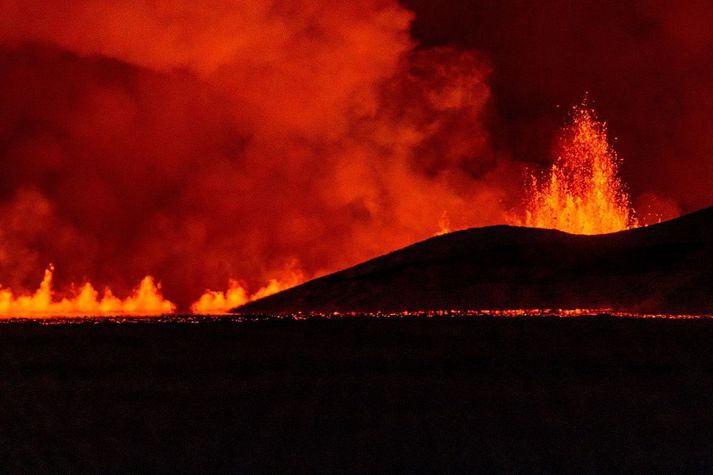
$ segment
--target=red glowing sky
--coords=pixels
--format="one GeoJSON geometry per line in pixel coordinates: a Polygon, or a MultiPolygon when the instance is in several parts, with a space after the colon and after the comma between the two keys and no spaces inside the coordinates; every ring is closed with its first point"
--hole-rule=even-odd
{"type": "Polygon", "coordinates": [[[17,288],[35,288],[49,262],[55,263],[57,286],[87,280],[125,294],[147,273],[161,281],[167,297],[185,307],[206,288],[224,288],[229,278],[240,279],[254,290],[282,272],[299,269],[308,277],[343,267],[434,234],[445,211],[453,228],[500,223],[521,204],[524,168],[548,164],[556,130],[566,118],[566,110],[588,91],[610,131],[623,162],[622,176],[641,215],[652,211],[666,218],[713,203],[713,8],[701,3],[555,1],[396,2],[387,0],[321,1],[74,1],[0,0],[0,243],[0,283],[17,288]]]}

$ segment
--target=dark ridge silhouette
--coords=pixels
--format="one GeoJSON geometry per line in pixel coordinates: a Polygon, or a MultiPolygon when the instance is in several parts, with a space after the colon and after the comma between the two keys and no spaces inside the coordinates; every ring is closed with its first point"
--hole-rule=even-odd
{"type": "Polygon", "coordinates": [[[607,308],[612,310],[648,313],[713,313],[713,206],[660,224],[611,234],[591,236],[574,235],[554,230],[501,226],[470,229],[435,237],[245,305],[234,310],[239,313],[274,314],[301,312],[350,312],[560,308],[607,308]]]}

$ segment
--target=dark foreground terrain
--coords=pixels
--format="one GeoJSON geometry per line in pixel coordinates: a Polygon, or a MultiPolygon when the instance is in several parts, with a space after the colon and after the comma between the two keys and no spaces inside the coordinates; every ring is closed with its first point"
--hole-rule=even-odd
{"type": "Polygon", "coordinates": [[[713,463],[713,320],[643,320],[619,318],[477,318],[307,320],[303,321],[213,322],[197,324],[92,324],[43,326],[31,324],[0,324],[0,472],[152,472],[156,471],[258,473],[293,472],[545,472],[712,472],[713,463]]]}

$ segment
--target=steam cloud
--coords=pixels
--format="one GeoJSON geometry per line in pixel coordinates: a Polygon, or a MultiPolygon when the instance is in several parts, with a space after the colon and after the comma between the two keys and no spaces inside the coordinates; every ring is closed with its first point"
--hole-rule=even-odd
{"type": "Polygon", "coordinates": [[[450,47],[417,47],[408,30],[414,15],[394,1],[363,0],[352,2],[264,1],[160,2],[79,0],[75,2],[0,0],[0,200],[0,283],[17,288],[35,288],[47,263],[54,262],[58,287],[89,279],[99,288],[109,284],[117,294],[126,293],[147,273],[162,281],[165,295],[184,308],[206,288],[224,288],[230,278],[242,279],[254,290],[279,273],[301,271],[308,277],[337,269],[434,234],[445,210],[453,228],[502,222],[517,197],[521,174],[517,164],[493,148],[487,126],[491,119],[488,59],[473,51],[450,47]]]}

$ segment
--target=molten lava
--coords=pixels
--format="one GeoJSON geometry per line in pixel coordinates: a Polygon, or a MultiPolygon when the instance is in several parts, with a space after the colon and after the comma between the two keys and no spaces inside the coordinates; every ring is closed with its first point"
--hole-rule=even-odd
{"type": "Polygon", "coordinates": [[[601,234],[629,229],[637,225],[628,195],[618,175],[619,160],[615,152],[608,144],[605,122],[598,120],[594,111],[585,104],[574,108],[572,123],[563,128],[560,140],[560,151],[546,178],[540,179],[533,175],[529,184],[524,226],[555,229],[577,234],[601,234]]]}
{"type": "Polygon", "coordinates": [[[56,299],[52,287],[53,269],[51,265],[44,273],[44,277],[38,289],[31,295],[23,295],[15,296],[11,290],[0,288],[0,318],[19,317],[90,316],[115,316],[119,315],[140,316],[149,316],[173,313],[177,307],[171,302],[164,299],[160,291],[160,285],[155,283],[154,278],[150,276],[144,277],[139,285],[130,296],[122,300],[114,296],[110,289],[106,289],[101,297],[91,284],[87,282],[79,290],[73,298],[56,299]]]}
{"type": "Polygon", "coordinates": [[[193,314],[208,315],[225,313],[248,302],[272,295],[281,291],[299,284],[305,280],[304,275],[298,271],[290,271],[285,273],[279,278],[272,278],[268,283],[253,294],[249,294],[246,288],[239,282],[235,280],[230,280],[228,289],[224,292],[218,291],[206,290],[196,302],[192,304],[191,311],[193,314]]]}
{"type": "MultiPolygon", "coordinates": [[[[606,124],[596,118],[594,111],[585,104],[574,108],[572,123],[563,128],[559,144],[559,153],[547,176],[543,178],[532,176],[527,190],[528,196],[524,218],[517,223],[531,227],[552,228],[579,234],[598,234],[618,231],[637,226],[627,193],[618,175],[619,160],[607,140],[606,124]]],[[[51,266],[45,272],[44,279],[34,294],[15,294],[11,290],[0,287],[0,317],[109,316],[153,316],[176,312],[176,306],[162,296],[159,286],[150,275],[145,277],[131,295],[122,300],[106,289],[101,296],[89,282],[85,283],[71,297],[59,297],[52,289],[53,270],[51,266]]],[[[252,294],[239,280],[230,280],[226,291],[207,290],[190,306],[193,314],[221,314],[247,303],[287,289],[305,281],[305,276],[300,271],[286,270],[252,294]]],[[[452,231],[448,213],[444,210],[438,222],[439,231],[435,235],[446,234],[452,231]]]]}
{"type": "Polygon", "coordinates": [[[438,221],[439,231],[433,235],[438,236],[450,233],[451,231],[450,219],[447,212],[444,211],[438,221]]]}
{"type": "Polygon", "coordinates": [[[209,314],[224,313],[231,309],[242,305],[250,301],[248,294],[244,287],[238,282],[234,280],[230,280],[229,287],[226,292],[206,290],[196,302],[192,304],[191,309],[192,313],[197,314],[209,314]]]}
{"type": "MultiPolygon", "coordinates": [[[[114,296],[110,289],[105,289],[101,296],[91,283],[87,282],[71,297],[57,297],[52,285],[54,268],[50,266],[44,273],[44,277],[38,289],[32,294],[16,294],[10,289],[0,287],[0,318],[20,318],[24,317],[41,318],[93,316],[156,316],[175,313],[176,305],[164,298],[158,285],[152,276],[145,276],[131,295],[124,299],[114,296]]],[[[237,280],[230,280],[228,289],[224,292],[207,290],[191,307],[191,312],[195,314],[220,314],[251,301],[268,296],[294,286],[306,279],[300,271],[286,271],[278,278],[270,279],[267,284],[251,294],[237,280]]]]}

